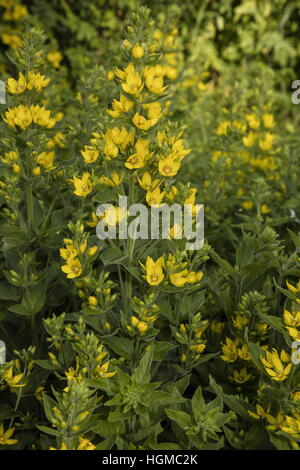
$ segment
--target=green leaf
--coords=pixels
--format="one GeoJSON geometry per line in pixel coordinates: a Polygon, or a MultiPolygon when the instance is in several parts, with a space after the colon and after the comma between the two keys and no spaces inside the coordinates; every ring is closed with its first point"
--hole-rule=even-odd
{"type": "Polygon", "coordinates": [[[18,304],[8,307],[8,310],[19,315],[26,316],[31,316],[31,312],[28,309],[28,307],[21,304],[18,304]]]}
{"type": "Polygon", "coordinates": [[[173,344],[163,341],[155,341],[152,343],[153,351],[153,360],[158,361],[159,361],[163,360],[168,352],[176,348],[177,346],[173,344]]]}
{"type": "Polygon", "coordinates": [[[159,443],[153,446],[152,447],[153,450],[182,450],[182,448],[178,444],[171,442],[165,442],[163,443],[159,443]]]}
{"type": "Polygon", "coordinates": [[[56,401],[44,393],[43,396],[43,400],[44,410],[47,418],[50,423],[53,421],[54,416],[52,410],[53,407],[57,406],[57,405],[56,401]]]}
{"type": "Polygon", "coordinates": [[[210,354],[205,354],[198,359],[197,363],[196,370],[198,367],[199,366],[213,358],[219,355],[219,353],[208,353],[210,354]]]}
{"type": "Polygon", "coordinates": [[[179,321],[182,321],[191,317],[196,313],[199,311],[200,307],[203,303],[205,298],[205,292],[203,289],[202,291],[194,293],[194,294],[182,296],[179,308],[180,312],[180,317],[179,321]]]}
{"type": "Polygon", "coordinates": [[[125,256],[123,252],[118,248],[117,247],[113,247],[107,249],[102,253],[101,258],[104,264],[107,265],[115,264],[119,264],[124,260],[125,256]]]}
{"type": "Polygon", "coordinates": [[[41,431],[43,432],[51,435],[60,437],[61,435],[61,433],[60,432],[48,427],[40,425],[37,425],[37,428],[41,431]]]}
{"type": "Polygon", "coordinates": [[[196,421],[198,421],[203,413],[205,412],[206,408],[205,400],[204,400],[202,392],[200,385],[196,390],[191,401],[192,410],[196,421]]]}
{"type": "Polygon", "coordinates": [[[35,360],[34,362],[42,368],[48,370],[57,370],[61,367],[57,366],[54,366],[51,362],[51,361],[47,359],[42,359],[44,360],[35,360]]]}
{"type": "Polygon", "coordinates": [[[173,421],[174,421],[183,429],[187,427],[192,425],[192,421],[191,416],[184,412],[179,410],[173,409],[165,409],[165,412],[169,418],[173,421]]]}
{"type": "Polygon", "coordinates": [[[271,442],[275,447],[278,450],[290,450],[289,441],[283,437],[276,434],[276,433],[268,431],[268,434],[271,442]]]}
{"type": "Polygon", "coordinates": [[[138,384],[147,384],[150,382],[150,378],[151,366],[153,358],[153,349],[151,348],[150,350],[146,351],[141,360],[139,365],[135,370],[133,375],[138,384]]]}
{"type": "Polygon", "coordinates": [[[269,377],[267,373],[265,372],[264,368],[260,359],[265,357],[265,353],[264,350],[254,343],[252,343],[247,340],[247,342],[250,354],[253,362],[260,371],[265,375],[269,377]]]}
{"type": "Polygon", "coordinates": [[[113,437],[115,437],[125,432],[125,428],[123,423],[110,422],[106,420],[102,420],[100,418],[97,422],[97,425],[93,427],[93,432],[94,432],[104,438],[113,437]]]}
{"type": "Polygon", "coordinates": [[[285,334],[287,330],[286,329],[284,323],[281,318],[275,316],[263,314],[263,313],[258,312],[259,317],[266,323],[274,329],[282,334],[285,334]]]}
{"type": "Polygon", "coordinates": [[[129,359],[132,357],[133,351],[133,341],[127,338],[118,337],[112,336],[114,337],[109,337],[104,339],[105,344],[109,346],[115,353],[124,358],[129,359]]]}
{"type": "Polygon", "coordinates": [[[20,294],[18,293],[18,289],[6,283],[1,283],[0,286],[0,299],[3,300],[17,300],[20,294]]]}
{"type": "Polygon", "coordinates": [[[107,189],[97,192],[93,198],[94,201],[100,204],[110,203],[110,202],[118,200],[117,199],[117,197],[115,191],[112,190],[107,188],[107,189]]]}
{"type": "Polygon", "coordinates": [[[251,248],[247,239],[244,239],[240,244],[237,250],[236,257],[236,263],[239,268],[246,266],[251,263],[252,257],[252,252],[251,248]]]}
{"type": "Polygon", "coordinates": [[[0,237],[3,237],[3,241],[4,243],[3,248],[4,250],[8,250],[22,246],[28,243],[28,239],[26,234],[16,225],[9,225],[11,226],[1,227],[0,230],[0,237]]]}
{"type": "Polygon", "coordinates": [[[163,430],[162,425],[161,427],[160,423],[155,423],[157,424],[151,425],[151,426],[139,429],[137,433],[133,435],[134,441],[138,442],[139,441],[143,440],[150,436],[152,434],[155,436],[159,435],[163,430]]]}
{"type": "Polygon", "coordinates": [[[212,257],[217,264],[224,269],[224,271],[228,273],[229,274],[234,275],[235,273],[234,268],[225,260],[220,257],[214,250],[210,250],[210,253],[212,257]]]}
{"type": "Polygon", "coordinates": [[[21,302],[27,305],[30,311],[31,315],[34,315],[41,311],[43,307],[45,302],[46,292],[46,285],[44,281],[43,282],[38,284],[35,286],[28,288],[25,293],[24,298],[21,302]]]}
{"type": "Polygon", "coordinates": [[[18,415],[18,413],[14,411],[14,409],[10,406],[7,404],[1,403],[0,406],[0,419],[1,423],[3,421],[11,418],[18,415]]]}
{"type": "Polygon", "coordinates": [[[109,438],[104,440],[96,446],[96,450],[109,450],[113,447],[115,443],[115,439],[113,438],[109,438]]]}

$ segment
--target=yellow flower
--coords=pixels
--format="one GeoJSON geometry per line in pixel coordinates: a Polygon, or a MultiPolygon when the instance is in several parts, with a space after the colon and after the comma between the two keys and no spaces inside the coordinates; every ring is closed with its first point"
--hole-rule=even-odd
{"type": "Polygon", "coordinates": [[[172,143],[172,154],[174,157],[175,158],[179,158],[180,161],[184,159],[191,151],[191,149],[184,149],[183,143],[183,139],[179,139],[172,143]]]}
{"type": "Polygon", "coordinates": [[[202,343],[200,344],[193,344],[189,346],[189,350],[190,350],[197,353],[197,354],[201,354],[204,350],[206,346],[206,344],[202,343]]]}
{"type": "Polygon", "coordinates": [[[265,204],[262,204],[260,207],[260,213],[264,215],[265,214],[269,213],[270,212],[270,208],[265,204]]]}
{"type": "Polygon", "coordinates": [[[141,334],[142,335],[147,331],[149,327],[147,323],[144,321],[140,321],[139,323],[138,321],[137,328],[138,330],[141,334]]]}
{"type": "Polygon", "coordinates": [[[266,113],[262,115],[263,123],[263,124],[265,128],[273,128],[275,125],[274,116],[272,114],[266,113]]]}
{"type": "Polygon", "coordinates": [[[131,52],[132,56],[136,59],[140,59],[144,55],[144,51],[143,47],[138,44],[137,44],[132,48],[131,52]]]}
{"type": "Polygon", "coordinates": [[[104,218],[106,223],[110,226],[114,226],[122,220],[123,220],[126,215],[126,211],[124,208],[116,207],[112,207],[104,212],[103,217],[104,218]]]}
{"type": "Polygon", "coordinates": [[[225,325],[224,322],[218,322],[216,321],[211,324],[211,330],[216,334],[220,334],[223,330],[225,325]]]}
{"type": "Polygon", "coordinates": [[[7,91],[12,94],[20,94],[24,92],[26,88],[26,81],[25,77],[22,72],[21,73],[20,71],[18,80],[12,79],[14,78],[9,78],[7,81],[7,91]]]}
{"type": "Polygon", "coordinates": [[[59,450],[64,451],[68,450],[68,449],[65,443],[62,443],[60,449],[56,449],[55,447],[50,447],[49,450],[59,450]]]}
{"type": "Polygon", "coordinates": [[[87,225],[90,227],[96,227],[100,219],[101,218],[97,216],[96,213],[92,213],[92,220],[87,222],[87,225]]]}
{"type": "Polygon", "coordinates": [[[251,131],[250,131],[247,136],[244,136],[242,140],[244,145],[244,146],[248,147],[252,147],[254,145],[257,138],[257,134],[251,131]]]}
{"type": "Polygon", "coordinates": [[[180,168],[181,164],[179,161],[174,161],[174,160],[171,155],[167,157],[159,160],[158,167],[159,173],[164,176],[168,177],[172,177],[175,176],[178,172],[180,168]]]}
{"type": "Polygon", "coordinates": [[[263,357],[260,359],[266,370],[266,371],[271,378],[276,381],[282,381],[286,380],[290,372],[292,364],[288,364],[285,368],[278,355],[278,352],[273,347],[272,353],[268,351],[266,353],[266,358],[263,357]]]}
{"type": "Polygon", "coordinates": [[[68,260],[70,258],[74,258],[79,254],[79,250],[75,247],[73,242],[68,240],[69,239],[64,239],[64,243],[65,241],[66,248],[61,248],[60,251],[60,255],[64,260],[68,260]]]}
{"type": "Polygon", "coordinates": [[[41,174],[41,170],[39,166],[36,166],[32,171],[32,172],[35,176],[39,176],[41,174]]]}
{"type": "Polygon", "coordinates": [[[124,164],[126,168],[131,169],[137,169],[142,168],[145,164],[144,156],[140,154],[136,153],[130,156],[124,164]]]}
{"type": "Polygon", "coordinates": [[[285,416],[285,419],[281,427],[281,430],[295,437],[300,437],[300,414],[295,414],[294,418],[290,416],[285,416]]]}
{"type": "Polygon", "coordinates": [[[110,365],[109,361],[108,361],[101,365],[102,366],[98,365],[94,370],[95,374],[100,377],[103,378],[109,378],[113,377],[116,373],[116,371],[108,372],[109,366],[110,365]]]}
{"type": "Polygon", "coordinates": [[[119,186],[122,183],[123,177],[122,173],[120,176],[115,170],[109,177],[104,176],[100,177],[99,181],[103,184],[108,187],[115,187],[119,186]]]}
{"type": "Polygon", "coordinates": [[[106,131],[105,138],[111,139],[114,144],[120,146],[124,141],[128,135],[127,131],[124,126],[121,129],[117,127],[112,128],[114,129],[109,129],[106,131]]]}
{"type": "MultiPolygon", "coordinates": [[[[121,79],[125,81],[120,84],[125,92],[129,94],[135,95],[139,95],[143,89],[144,85],[142,80],[138,72],[136,72],[133,64],[129,64],[128,66],[123,73],[124,75],[121,74],[121,79]]],[[[116,70],[116,74],[120,77],[120,71],[116,70]]]]}
{"type": "Polygon", "coordinates": [[[260,119],[253,113],[246,115],[246,119],[250,127],[255,130],[259,128],[260,124],[260,119]]]}
{"type": "Polygon", "coordinates": [[[220,123],[216,131],[216,134],[220,136],[223,135],[227,136],[228,129],[230,125],[230,123],[229,121],[225,121],[221,123],[220,123]]]}
{"type": "Polygon", "coordinates": [[[65,148],[65,136],[60,132],[59,132],[55,134],[52,139],[49,140],[47,144],[47,148],[51,149],[57,146],[58,146],[61,148],[65,148]]]}
{"type": "Polygon", "coordinates": [[[21,44],[22,43],[22,39],[18,36],[15,34],[3,33],[1,36],[1,37],[3,44],[11,46],[14,49],[18,48],[21,44]]]}
{"type": "Polygon", "coordinates": [[[43,106],[36,105],[36,106],[32,105],[30,109],[32,114],[34,123],[35,123],[41,126],[47,127],[48,129],[52,128],[55,124],[56,123],[55,119],[51,118],[50,115],[50,110],[46,110],[43,106]]]}
{"type": "Polygon", "coordinates": [[[149,206],[151,206],[155,207],[160,206],[165,195],[165,191],[161,192],[159,187],[156,187],[156,188],[152,190],[147,192],[146,196],[146,200],[149,206]]]}
{"type": "Polygon", "coordinates": [[[17,443],[17,440],[15,439],[11,439],[12,434],[13,435],[15,428],[11,428],[4,432],[4,427],[2,423],[0,426],[0,445],[13,445],[17,443]]]}
{"type": "Polygon", "coordinates": [[[248,413],[252,418],[257,419],[262,419],[266,417],[266,413],[260,404],[256,404],[256,413],[253,412],[249,410],[248,413]]]}
{"type": "Polygon", "coordinates": [[[89,440],[84,438],[80,436],[79,439],[79,446],[78,444],[77,450],[82,450],[91,451],[96,449],[96,446],[89,441],[89,440]]]}
{"type": "Polygon", "coordinates": [[[118,153],[118,148],[110,138],[105,138],[105,142],[104,151],[105,155],[109,158],[113,158],[117,157],[118,153]]]}
{"type": "Polygon", "coordinates": [[[74,185],[74,190],[75,188],[74,194],[75,194],[81,197],[84,197],[91,193],[93,187],[92,183],[90,179],[90,174],[86,172],[84,172],[81,179],[76,177],[73,177],[72,181],[74,185]]]}
{"type": "Polygon", "coordinates": [[[108,114],[115,118],[119,117],[122,113],[126,113],[130,111],[133,106],[133,102],[123,95],[120,95],[120,99],[118,102],[115,98],[112,103],[112,110],[107,109],[108,114]]]}
{"type": "Polygon", "coordinates": [[[28,13],[27,7],[22,5],[16,5],[12,7],[11,1],[5,1],[3,6],[5,6],[7,9],[4,13],[2,18],[8,21],[17,21],[21,19],[22,17],[27,15],[28,13]],[[11,9],[8,9],[9,5],[11,9]]]}
{"type": "Polygon", "coordinates": [[[37,163],[41,166],[45,168],[46,170],[50,170],[54,168],[53,166],[54,156],[54,151],[48,153],[44,152],[40,153],[37,158],[37,163]]]}
{"type": "Polygon", "coordinates": [[[186,269],[183,270],[178,272],[170,274],[170,276],[169,276],[171,284],[177,287],[183,287],[188,281],[187,277],[188,275],[188,270],[186,269]]]}
{"type": "Polygon", "coordinates": [[[238,351],[237,347],[239,343],[239,340],[232,341],[230,338],[226,338],[226,343],[222,345],[222,349],[223,355],[219,357],[224,360],[224,361],[229,363],[234,362],[235,362],[238,357],[238,351]]]}
{"type": "Polygon", "coordinates": [[[175,223],[170,229],[169,235],[170,239],[181,239],[183,235],[183,230],[181,226],[179,224],[175,223]]]}
{"type": "Polygon", "coordinates": [[[107,73],[107,78],[110,82],[111,81],[115,79],[115,71],[113,70],[109,70],[107,73]]]}
{"type": "Polygon", "coordinates": [[[21,167],[19,165],[15,164],[13,164],[12,167],[12,171],[17,174],[20,173],[21,169],[21,167]]]}
{"type": "Polygon", "coordinates": [[[296,294],[300,293],[300,278],[297,283],[296,287],[295,287],[292,285],[287,281],[286,282],[287,286],[289,291],[295,294],[296,294]]]}
{"type": "Polygon", "coordinates": [[[238,349],[238,356],[242,359],[247,361],[251,360],[251,356],[249,352],[249,349],[246,343],[244,344],[243,344],[241,348],[238,349]]]}
{"type": "Polygon", "coordinates": [[[43,394],[45,390],[46,389],[42,386],[38,386],[36,389],[34,394],[36,399],[40,402],[42,403],[43,401],[43,394]]]}
{"type": "Polygon", "coordinates": [[[59,68],[60,66],[61,60],[62,62],[63,57],[61,53],[62,52],[56,51],[52,51],[47,54],[47,60],[52,64],[54,68],[59,68]]]}
{"type": "Polygon", "coordinates": [[[6,383],[12,388],[21,387],[23,387],[27,384],[23,383],[20,384],[23,378],[23,374],[21,373],[14,376],[13,373],[13,368],[12,366],[2,372],[2,376],[6,383]]]}
{"type": "Polygon", "coordinates": [[[284,322],[287,326],[295,328],[300,326],[300,311],[290,312],[288,310],[284,309],[284,313],[283,318],[284,318],[284,322]]]}
{"type": "Polygon", "coordinates": [[[88,298],[88,302],[90,306],[97,306],[98,302],[96,297],[94,296],[89,296],[88,298]]]}
{"type": "Polygon", "coordinates": [[[70,258],[67,260],[67,264],[63,265],[61,268],[63,272],[67,274],[67,278],[72,279],[80,276],[82,272],[82,266],[78,258],[70,258]]]}
{"type": "Polygon", "coordinates": [[[89,248],[88,253],[89,256],[94,256],[96,253],[98,249],[98,246],[96,245],[94,246],[89,248]]]}
{"type": "Polygon", "coordinates": [[[234,128],[240,131],[245,132],[246,132],[247,128],[246,124],[240,121],[236,120],[235,119],[232,123],[233,128],[234,128]]]}
{"type": "MultiPolygon", "coordinates": [[[[178,71],[173,67],[172,67],[169,65],[165,65],[163,68],[163,72],[166,77],[171,81],[176,79],[178,75],[178,71]]],[[[206,85],[202,84],[203,85],[201,88],[201,81],[198,85],[198,88],[204,90],[206,89],[206,85]]]]}
{"type": "Polygon", "coordinates": [[[143,174],[141,178],[138,178],[138,181],[140,185],[144,190],[149,191],[155,188],[160,182],[160,180],[156,179],[153,180],[149,172],[147,172],[143,174]]]}
{"type": "Polygon", "coordinates": [[[288,332],[292,339],[293,338],[295,340],[300,341],[300,331],[299,331],[295,328],[291,327],[287,327],[288,332]]]}
{"type": "Polygon", "coordinates": [[[251,201],[245,201],[242,203],[242,207],[246,210],[250,210],[254,207],[254,203],[251,201]]]}
{"type": "Polygon", "coordinates": [[[272,147],[275,137],[275,135],[270,132],[269,132],[265,134],[265,136],[261,139],[259,141],[259,147],[263,150],[268,150],[272,147]]]}
{"type": "Polygon", "coordinates": [[[248,373],[247,368],[245,367],[243,367],[240,371],[236,370],[233,371],[233,376],[229,378],[233,381],[237,383],[240,384],[244,383],[248,381],[253,377],[252,374],[248,373]]]}
{"type": "Polygon", "coordinates": [[[16,125],[20,127],[21,129],[25,130],[33,121],[33,117],[32,113],[30,109],[23,105],[19,105],[19,106],[10,109],[5,113],[4,117],[4,121],[11,127],[15,128],[16,125]]]}
{"type": "Polygon", "coordinates": [[[245,326],[247,326],[249,321],[247,317],[239,315],[237,315],[232,321],[235,328],[239,330],[241,330],[245,328],[245,326]]]}
{"type": "Polygon", "coordinates": [[[29,71],[28,74],[27,90],[31,90],[35,89],[36,91],[40,91],[48,85],[50,81],[50,78],[47,78],[39,73],[36,73],[32,71],[29,71]]]}
{"type": "Polygon", "coordinates": [[[155,94],[161,94],[168,88],[163,86],[163,81],[162,68],[159,68],[159,66],[152,66],[150,67],[146,67],[144,70],[144,76],[146,85],[149,91],[150,91],[155,94]]]}
{"type": "Polygon", "coordinates": [[[145,104],[144,103],[143,107],[147,112],[148,118],[150,119],[154,119],[159,120],[162,114],[161,110],[161,106],[159,102],[151,102],[153,103],[145,104]]]}
{"type": "Polygon", "coordinates": [[[163,269],[164,263],[164,259],[165,258],[161,257],[155,262],[152,258],[148,256],[146,260],[146,263],[144,268],[146,272],[145,278],[149,285],[153,286],[157,286],[158,285],[163,281],[164,277],[163,269]]]}
{"type": "Polygon", "coordinates": [[[85,146],[81,153],[84,159],[85,163],[89,164],[92,163],[93,163],[98,159],[99,155],[99,151],[95,149],[92,149],[86,146],[85,146]]]}
{"type": "Polygon", "coordinates": [[[149,141],[145,139],[138,139],[135,145],[135,148],[136,152],[129,157],[125,163],[125,166],[130,169],[136,169],[141,168],[145,165],[145,161],[149,159],[152,155],[149,151],[148,147],[149,143],[149,141]]]}
{"type": "Polygon", "coordinates": [[[184,204],[188,204],[193,205],[195,204],[195,199],[197,191],[197,188],[190,188],[186,197],[184,201],[184,204]]]}
{"type": "Polygon", "coordinates": [[[280,410],[275,418],[275,415],[274,417],[268,413],[267,412],[265,417],[268,423],[269,423],[266,427],[267,429],[274,430],[280,429],[282,425],[284,420],[284,416],[282,412],[280,410]]]}
{"type": "Polygon", "coordinates": [[[159,119],[150,119],[148,120],[143,116],[136,112],[132,120],[132,121],[135,125],[137,127],[142,130],[146,131],[150,128],[157,124],[158,120],[159,119]]]}
{"type": "Polygon", "coordinates": [[[18,160],[19,156],[19,155],[18,151],[10,151],[5,153],[5,157],[0,157],[2,162],[6,164],[11,165],[15,163],[18,160]]]}

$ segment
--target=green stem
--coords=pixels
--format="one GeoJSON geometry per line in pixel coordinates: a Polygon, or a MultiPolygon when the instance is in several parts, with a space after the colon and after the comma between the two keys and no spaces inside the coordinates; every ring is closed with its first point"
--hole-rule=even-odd
{"type": "Polygon", "coordinates": [[[294,375],[296,368],[294,364],[293,364],[288,378],[286,384],[286,398],[287,400],[290,393],[291,387],[291,386],[294,375]]]}
{"type": "Polygon", "coordinates": [[[30,183],[26,183],[26,195],[27,209],[27,213],[28,231],[30,236],[34,235],[33,234],[33,201],[32,184],[30,183]]]}
{"type": "MultiPolygon", "coordinates": [[[[125,311],[127,315],[131,315],[132,307],[132,275],[126,270],[125,277],[125,294],[126,300],[125,311]]],[[[133,256],[134,242],[129,236],[127,239],[127,247],[128,265],[131,266],[133,256]]],[[[131,175],[129,182],[129,207],[133,203],[134,199],[134,180],[131,175]]]]}
{"type": "MultiPolygon", "coordinates": [[[[16,412],[18,410],[19,404],[21,400],[23,393],[23,387],[20,387],[18,390],[16,403],[14,408],[14,412],[16,412]]],[[[10,421],[9,428],[11,428],[13,424],[14,420],[15,417],[12,417],[10,421]]],[[[24,376],[26,376],[27,371],[27,367],[25,366],[24,372],[24,376]]]]}

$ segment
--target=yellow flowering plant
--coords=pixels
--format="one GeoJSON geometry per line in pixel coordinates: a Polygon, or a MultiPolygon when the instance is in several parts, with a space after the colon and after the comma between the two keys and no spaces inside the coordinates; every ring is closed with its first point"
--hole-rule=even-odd
{"type": "Polygon", "coordinates": [[[0,239],[0,450],[220,450],[300,450],[300,374],[299,151],[297,106],[292,105],[299,92],[289,93],[299,60],[296,0],[273,3],[221,2],[146,2],[153,11],[133,0],[49,2],[45,0],[0,0],[0,239]],[[188,221],[195,234],[200,213],[205,219],[205,244],[189,249],[188,221]],[[182,225],[175,207],[185,216],[182,225]],[[135,218],[139,209],[146,217],[135,218]]]}

